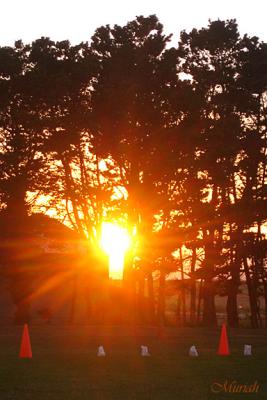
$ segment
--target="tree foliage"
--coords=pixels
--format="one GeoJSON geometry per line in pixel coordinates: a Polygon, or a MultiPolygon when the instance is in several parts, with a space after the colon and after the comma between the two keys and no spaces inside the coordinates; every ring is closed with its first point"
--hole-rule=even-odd
{"type": "MultiPolygon", "coordinates": [[[[171,35],[165,35],[162,25],[154,14],[148,17],[140,16],[123,26],[103,26],[97,29],[90,42],[72,46],[68,41],[56,42],[44,37],[26,45],[19,41],[12,47],[0,47],[0,196],[2,215],[12,216],[10,238],[25,234],[20,229],[22,219],[35,209],[42,196],[47,196],[43,207],[54,207],[57,218],[61,218],[83,237],[89,239],[92,251],[98,246],[102,221],[106,218],[126,221],[135,243],[128,255],[125,272],[133,295],[143,300],[146,281],[149,287],[150,313],[155,313],[152,272],[160,271],[160,285],[157,310],[159,323],[163,323],[165,278],[170,272],[176,272],[182,281],[181,297],[183,305],[183,318],[186,323],[186,290],[190,292],[190,322],[195,324],[197,317],[197,292],[202,312],[202,322],[209,325],[216,324],[215,294],[222,293],[227,296],[228,321],[233,327],[238,325],[238,295],[242,281],[246,281],[249,296],[253,327],[263,323],[257,300],[263,295],[267,306],[266,243],[264,232],[266,221],[266,169],[267,45],[255,37],[240,36],[236,20],[210,21],[207,27],[181,33],[179,45],[171,47],[171,35]],[[186,288],[186,273],[191,284],[186,288]],[[36,201],[31,205],[27,202],[30,197],[36,201]],[[137,293],[134,282],[139,282],[137,293]]],[[[138,301],[139,312],[144,315],[144,302],[138,301]]]]}

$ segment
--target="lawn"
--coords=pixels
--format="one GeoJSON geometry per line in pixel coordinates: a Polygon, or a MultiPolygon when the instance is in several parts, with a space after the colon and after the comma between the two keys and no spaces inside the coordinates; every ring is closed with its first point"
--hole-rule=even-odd
{"type": "Polygon", "coordinates": [[[33,359],[18,359],[18,353],[22,327],[0,326],[0,400],[8,400],[83,400],[111,400],[115,399],[158,400],[179,399],[183,400],[234,399],[267,399],[267,336],[265,330],[233,330],[228,332],[232,354],[228,357],[220,357],[216,355],[219,335],[219,330],[214,330],[186,328],[168,329],[164,338],[158,340],[153,331],[136,331],[135,336],[131,336],[121,328],[100,331],[98,327],[82,326],[29,326],[33,353],[33,359]],[[214,394],[210,386],[215,382],[222,383],[226,381],[235,381],[240,384],[251,384],[257,381],[260,387],[258,393],[226,393],[214,394]],[[140,357],[140,344],[148,345],[151,353],[151,358],[140,357]],[[199,349],[199,358],[188,358],[188,350],[193,343],[199,349]],[[244,344],[252,344],[253,357],[243,357],[242,352],[244,344]],[[107,358],[95,357],[98,344],[103,344],[107,353],[107,358]]]}

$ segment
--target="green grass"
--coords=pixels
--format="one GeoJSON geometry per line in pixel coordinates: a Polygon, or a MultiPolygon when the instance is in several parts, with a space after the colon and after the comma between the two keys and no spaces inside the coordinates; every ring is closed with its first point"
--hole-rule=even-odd
{"type": "Polygon", "coordinates": [[[219,334],[219,330],[196,329],[190,328],[168,330],[168,336],[163,340],[146,336],[123,336],[123,329],[117,329],[117,335],[110,336],[107,332],[98,333],[98,329],[87,326],[68,327],[44,326],[30,326],[30,332],[33,354],[32,360],[18,359],[18,353],[22,327],[0,327],[0,400],[8,400],[76,400],[89,399],[110,400],[116,399],[125,400],[147,400],[170,399],[177,400],[258,399],[267,400],[267,337],[265,331],[239,330],[229,332],[232,355],[228,357],[220,357],[216,355],[219,334]],[[241,384],[250,384],[257,380],[261,388],[257,394],[213,394],[210,388],[213,382],[224,382],[225,380],[236,381],[241,384]],[[152,357],[143,359],[139,354],[139,344],[148,344],[152,357]],[[188,348],[193,344],[197,346],[200,356],[194,359],[187,357],[188,348]],[[243,344],[252,344],[254,356],[245,358],[242,353],[243,344]],[[99,344],[103,344],[107,352],[107,358],[96,358],[96,349],[99,344]],[[174,331],[176,335],[169,335],[174,331]]]}

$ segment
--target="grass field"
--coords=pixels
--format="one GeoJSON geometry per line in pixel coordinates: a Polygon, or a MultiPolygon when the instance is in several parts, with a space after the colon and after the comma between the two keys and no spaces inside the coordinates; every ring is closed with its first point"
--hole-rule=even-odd
{"type": "Polygon", "coordinates": [[[164,339],[159,340],[153,331],[137,331],[133,337],[119,327],[100,332],[98,327],[82,326],[29,326],[33,353],[33,359],[19,359],[18,354],[22,327],[0,326],[0,400],[76,400],[87,399],[108,400],[118,399],[155,400],[162,399],[167,400],[252,399],[267,400],[267,336],[265,331],[240,330],[228,331],[232,355],[228,357],[220,357],[216,355],[219,335],[219,330],[209,330],[202,328],[194,328],[167,329],[164,339]],[[224,393],[216,394],[212,392],[211,386],[214,382],[223,383],[227,381],[235,381],[239,384],[251,384],[257,381],[260,386],[258,393],[224,393]],[[151,358],[140,357],[139,347],[142,343],[148,345],[151,353],[151,358]],[[197,358],[188,358],[188,349],[192,344],[196,345],[201,355],[197,358]],[[253,357],[243,357],[242,352],[244,344],[253,344],[253,357]],[[95,357],[98,344],[103,344],[107,353],[107,358],[95,357]]]}

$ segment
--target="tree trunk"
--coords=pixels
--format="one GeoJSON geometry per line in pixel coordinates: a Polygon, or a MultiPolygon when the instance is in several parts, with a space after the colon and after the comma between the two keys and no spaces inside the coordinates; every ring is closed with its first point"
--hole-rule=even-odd
{"type": "Polygon", "coordinates": [[[137,298],[138,304],[138,313],[137,317],[140,322],[143,323],[145,322],[145,278],[142,272],[139,271],[138,282],[138,300],[137,298]]]}
{"type": "Polygon", "coordinates": [[[136,319],[136,284],[134,272],[133,267],[133,261],[132,252],[128,251],[126,254],[125,259],[123,275],[123,282],[125,297],[125,306],[126,304],[125,311],[126,309],[125,319],[130,325],[134,326],[136,319]]]}
{"type": "Polygon", "coordinates": [[[149,318],[148,318],[150,323],[154,324],[155,322],[155,301],[154,292],[153,279],[152,272],[151,272],[147,275],[148,293],[148,298],[149,318]]]}
{"type": "Polygon", "coordinates": [[[181,308],[181,293],[182,292],[178,291],[177,298],[177,322],[178,326],[181,326],[182,325],[181,308]]]}
{"type": "MultiPolygon", "coordinates": [[[[193,326],[195,324],[196,320],[196,283],[195,278],[191,277],[190,294],[190,322],[193,326]]],[[[191,272],[191,274],[194,273],[195,269],[196,259],[196,249],[194,246],[192,253],[191,272]]]]}
{"type": "Polygon", "coordinates": [[[258,328],[259,326],[258,315],[257,304],[257,300],[254,286],[251,279],[246,257],[244,257],[243,261],[244,265],[244,269],[246,278],[246,282],[248,290],[250,306],[251,316],[251,324],[252,328],[258,328]]]}
{"type": "Polygon", "coordinates": [[[264,288],[264,292],[265,308],[265,328],[267,328],[267,283],[265,279],[263,281],[264,288]]]}
{"type": "Polygon", "coordinates": [[[199,285],[198,301],[197,310],[197,322],[200,323],[201,317],[201,305],[203,294],[203,281],[201,278],[199,285]]]}
{"type": "Polygon", "coordinates": [[[30,266],[31,258],[27,255],[32,253],[31,241],[32,233],[28,218],[28,211],[26,201],[26,188],[27,186],[25,178],[18,176],[15,181],[13,189],[7,201],[7,207],[3,213],[4,217],[0,228],[2,231],[2,237],[7,245],[6,251],[8,263],[7,275],[9,278],[9,287],[13,301],[16,307],[14,318],[15,324],[21,324],[28,323],[30,319],[31,297],[33,291],[32,284],[34,276],[34,271],[30,266]]]}
{"type": "Polygon", "coordinates": [[[234,327],[238,327],[239,325],[238,310],[238,305],[237,300],[238,290],[240,282],[240,275],[239,277],[240,268],[238,263],[234,263],[232,266],[231,274],[232,276],[231,280],[227,282],[228,284],[228,290],[227,307],[226,305],[227,313],[227,319],[229,326],[234,327]]]}
{"type": "Polygon", "coordinates": [[[214,284],[211,278],[206,278],[204,279],[203,292],[203,319],[202,321],[204,326],[217,326],[217,322],[215,304],[215,299],[214,284]]]}
{"type": "Polygon", "coordinates": [[[184,272],[183,257],[182,248],[181,246],[179,250],[180,256],[181,275],[181,300],[182,318],[182,325],[185,326],[187,322],[186,315],[186,296],[185,287],[184,272]]]}
{"type": "Polygon", "coordinates": [[[165,273],[161,271],[160,273],[159,284],[159,288],[158,307],[158,313],[157,317],[158,321],[158,325],[161,327],[163,327],[165,322],[165,273]]]}
{"type": "Polygon", "coordinates": [[[238,327],[239,325],[238,310],[237,300],[238,288],[233,280],[232,280],[230,281],[229,282],[228,290],[227,305],[226,307],[227,311],[227,317],[228,325],[231,327],[238,327]]]}
{"type": "MultiPolygon", "coordinates": [[[[214,266],[217,254],[214,244],[215,238],[215,232],[213,228],[209,230],[204,230],[205,256],[205,273],[204,282],[202,290],[203,296],[203,318],[202,323],[206,326],[217,326],[217,322],[215,304],[215,291],[213,279],[214,273],[214,266]]],[[[217,194],[214,188],[212,202],[216,203],[217,194]]]]}

